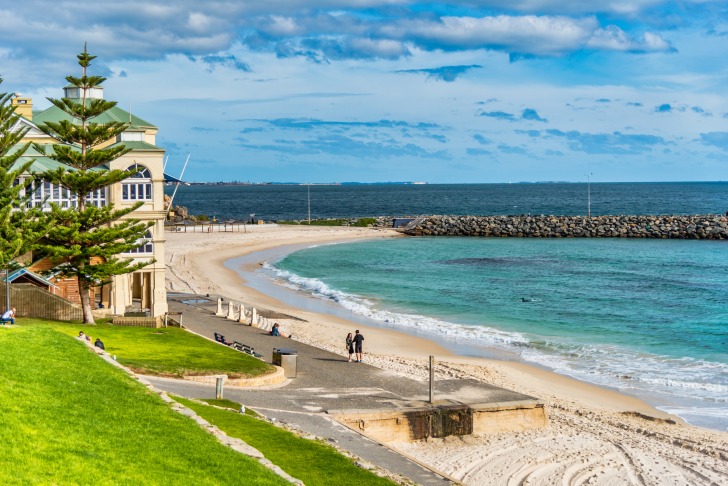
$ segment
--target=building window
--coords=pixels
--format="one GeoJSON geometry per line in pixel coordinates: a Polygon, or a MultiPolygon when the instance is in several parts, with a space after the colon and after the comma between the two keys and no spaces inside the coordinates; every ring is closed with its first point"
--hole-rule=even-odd
{"type": "Polygon", "coordinates": [[[127,201],[149,201],[153,200],[153,187],[149,170],[144,166],[135,164],[126,170],[137,170],[134,175],[122,182],[122,200],[127,201]]]}
{"type": "MultiPolygon", "coordinates": [[[[28,202],[28,207],[40,207],[47,209],[51,207],[51,203],[55,203],[62,208],[77,208],[78,202],[76,194],[65,187],[42,180],[35,180],[28,183],[25,187],[26,194],[30,194],[30,198],[28,202]]],[[[99,207],[106,206],[107,202],[107,196],[106,189],[102,188],[87,194],[86,199],[88,205],[99,207]]]]}
{"type": "Polygon", "coordinates": [[[140,254],[154,254],[154,245],[152,239],[152,235],[150,230],[147,230],[144,238],[139,239],[138,242],[139,246],[132,250],[127,253],[140,254]]]}
{"type": "Polygon", "coordinates": [[[145,142],[144,138],[145,132],[141,131],[136,131],[128,130],[121,133],[118,138],[118,141],[125,142],[130,141],[134,141],[145,142]]]}

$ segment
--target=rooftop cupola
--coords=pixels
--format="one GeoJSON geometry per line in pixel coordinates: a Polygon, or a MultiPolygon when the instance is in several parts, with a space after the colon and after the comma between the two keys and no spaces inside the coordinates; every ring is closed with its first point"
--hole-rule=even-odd
{"type": "Polygon", "coordinates": [[[15,107],[15,114],[22,116],[28,120],[32,120],[32,98],[27,97],[23,97],[21,93],[15,93],[11,101],[11,105],[15,107]]]}
{"type": "MultiPolygon", "coordinates": [[[[84,89],[71,85],[64,88],[64,98],[81,100],[83,97],[83,93],[84,89]]],[[[99,86],[97,87],[88,88],[84,91],[86,91],[86,99],[103,99],[103,87],[99,86]]]]}

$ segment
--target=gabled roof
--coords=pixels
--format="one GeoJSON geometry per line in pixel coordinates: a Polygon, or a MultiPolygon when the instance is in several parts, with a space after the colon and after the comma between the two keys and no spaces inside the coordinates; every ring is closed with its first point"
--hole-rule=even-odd
{"type": "MultiPolygon", "coordinates": [[[[129,123],[132,128],[139,128],[148,129],[157,127],[150,123],[116,106],[91,120],[92,122],[102,124],[113,122],[129,123]]],[[[72,117],[54,105],[47,109],[41,112],[33,114],[33,123],[40,125],[47,122],[58,122],[62,120],[72,120],[72,117]]]]}
{"type": "Polygon", "coordinates": [[[36,124],[31,120],[21,115],[18,115],[18,120],[17,124],[12,128],[17,129],[27,128],[29,129],[24,138],[41,137],[50,137],[40,130],[36,124]]]}
{"type": "Polygon", "coordinates": [[[25,276],[40,283],[52,287],[56,287],[53,283],[38,275],[24,268],[22,268],[11,272],[8,277],[8,279],[11,283],[20,277],[25,276]]]}
{"type": "MultiPolygon", "coordinates": [[[[28,159],[34,159],[33,163],[29,169],[29,172],[36,173],[52,170],[63,167],[72,172],[74,169],[48,157],[42,154],[32,145],[26,150],[24,155],[13,165],[13,169],[28,161],[28,159]]],[[[17,144],[8,152],[13,153],[26,144],[23,143],[17,144]]],[[[103,165],[92,170],[108,170],[108,165],[103,165]]],[[[47,150],[52,151],[50,144],[47,150]]]]}

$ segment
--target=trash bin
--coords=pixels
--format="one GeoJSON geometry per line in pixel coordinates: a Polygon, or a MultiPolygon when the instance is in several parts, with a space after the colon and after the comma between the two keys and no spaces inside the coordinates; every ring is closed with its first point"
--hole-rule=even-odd
{"type": "Polygon", "coordinates": [[[287,378],[295,378],[297,373],[297,352],[295,349],[287,348],[274,348],[273,351],[272,358],[273,364],[282,367],[284,371],[284,376],[287,378]]]}

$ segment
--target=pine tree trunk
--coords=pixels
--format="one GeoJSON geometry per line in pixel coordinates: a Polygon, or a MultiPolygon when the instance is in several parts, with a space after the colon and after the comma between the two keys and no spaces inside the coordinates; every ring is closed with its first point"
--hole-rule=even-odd
{"type": "MultiPolygon", "coordinates": [[[[92,313],[90,293],[90,285],[88,281],[78,278],[79,290],[81,301],[83,316],[83,323],[88,324],[96,324],[92,313]]],[[[85,210],[86,204],[86,199],[85,194],[78,194],[78,208],[81,213],[85,210]]]]}
{"type": "Polygon", "coordinates": [[[83,323],[88,324],[96,324],[92,313],[90,293],[90,286],[88,282],[83,280],[79,279],[79,292],[81,300],[82,309],[83,313],[83,323]]]}

